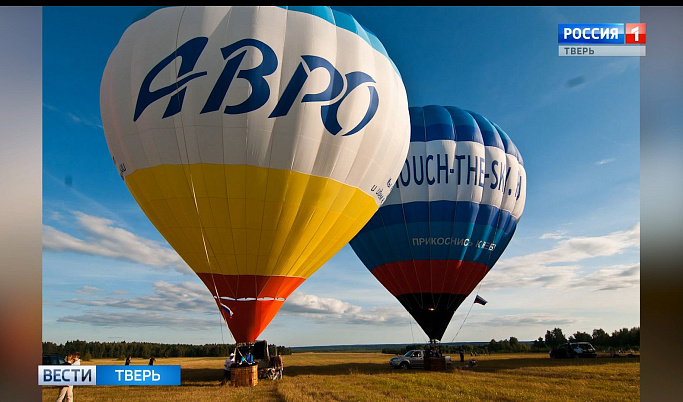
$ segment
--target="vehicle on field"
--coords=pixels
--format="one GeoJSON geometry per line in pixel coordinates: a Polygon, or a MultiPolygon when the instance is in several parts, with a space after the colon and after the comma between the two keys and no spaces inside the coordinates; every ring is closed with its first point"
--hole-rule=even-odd
{"type": "MultiPolygon", "coordinates": [[[[411,350],[404,354],[404,355],[391,358],[389,363],[391,367],[403,369],[416,368],[424,368],[424,350],[411,350]]],[[[450,356],[444,356],[446,365],[450,365],[451,363],[450,356]]]]}
{"type": "Polygon", "coordinates": [[[67,365],[70,363],[67,363],[63,357],[56,355],[43,355],[42,358],[42,365],[67,365]]]}
{"type": "Polygon", "coordinates": [[[588,342],[572,342],[568,343],[564,343],[557,348],[550,351],[549,354],[551,358],[592,358],[597,357],[597,353],[593,346],[588,342]]]}

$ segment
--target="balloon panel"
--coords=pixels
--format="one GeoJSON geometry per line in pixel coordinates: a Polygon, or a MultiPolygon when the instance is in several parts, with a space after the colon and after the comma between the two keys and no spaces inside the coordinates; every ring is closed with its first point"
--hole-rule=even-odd
{"type": "Polygon", "coordinates": [[[355,252],[370,271],[407,309],[431,339],[440,339],[457,307],[474,289],[500,257],[515,231],[525,203],[526,177],[521,156],[509,137],[499,128],[480,115],[454,107],[428,106],[423,108],[410,107],[411,129],[411,145],[399,179],[386,201],[350,243],[355,252]]]}
{"type": "Polygon", "coordinates": [[[231,306],[234,315],[226,320],[237,342],[253,341],[273,318],[288,295],[351,239],[378,209],[393,185],[409,147],[409,120],[406,94],[401,78],[381,44],[350,16],[325,7],[172,7],[162,8],[133,23],[122,37],[105,68],[101,89],[101,107],[106,139],[115,165],[130,191],[152,223],[209,288],[218,301],[231,306]]]}

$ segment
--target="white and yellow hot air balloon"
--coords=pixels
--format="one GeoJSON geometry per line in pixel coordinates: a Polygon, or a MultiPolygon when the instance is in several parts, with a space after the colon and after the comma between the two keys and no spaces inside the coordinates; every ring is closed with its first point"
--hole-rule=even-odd
{"type": "Polygon", "coordinates": [[[211,291],[236,342],[253,342],[271,321],[289,295],[353,237],[378,209],[395,183],[407,155],[410,139],[410,122],[403,80],[378,39],[348,14],[325,7],[228,6],[204,7],[173,6],[154,9],[129,25],[107,62],[101,85],[101,110],[105,136],[114,163],[131,193],[148,218],[211,291]]]}

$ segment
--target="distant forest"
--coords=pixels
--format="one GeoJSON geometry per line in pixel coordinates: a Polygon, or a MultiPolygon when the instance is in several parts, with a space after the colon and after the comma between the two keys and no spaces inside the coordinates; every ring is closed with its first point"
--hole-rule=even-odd
{"type": "MultiPolygon", "coordinates": [[[[482,354],[511,352],[509,353],[532,352],[545,353],[567,342],[590,342],[598,351],[613,352],[632,350],[639,351],[640,345],[640,327],[618,329],[609,334],[602,329],[594,329],[591,334],[578,331],[566,338],[561,328],[546,331],[545,337],[540,337],[536,340],[521,342],[515,337],[498,341],[494,339],[487,343],[483,342],[456,344],[458,343],[440,344],[441,353],[458,353],[461,345],[467,354],[476,353],[482,354]]],[[[421,349],[425,346],[412,344],[401,348],[384,347],[381,353],[401,354],[414,349],[421,349]]]]}
{"type": "MultiPolygon", "coordinates": [[[[640,327],[629,328],[624,328],[608,333],[602,329],[594,329],[592,333],[578,332],[566,337],[561,328],[546,331],[545,336],[532,341],[520,341],[515,337],[498,341],[493,339],[489,342],[440,343],[441,353],[458,353],[461,345],[467,354],[476,353],[481,354],[515,352],[547,352],[566,342],[590,342],[598,351],[625,351],[629,350],[640,351],[640,327]]],[[[135,358],[166,357],[211,357],[226,356],[235,349],[235,344],[209,344],[201,345],[179,344],[166,344],[139,342],[94,342],[75,340],[60,344],[49,342],[43,342],[43,355],[52,354],[62,356],[79,352],[84,362],[94,358],[115,358],[123,360],[129,355],[135,358]]],[[[282,356],[298,352],[379,352],[390,354],[403,354],[408,350],[424,348],[425,344],[385,345],[359,345],[296,347],[269,345],[269,354],[274,354],[276,349],[282,356]]]]}
{"type": "MultiPolygon", "coordinates": [[[[43,355],[53,355],[64,356],[78,352],[81,356],[82,360],[87,361],[94,358],[116,358],[123,361],[129,355],[134,358],[167,357],[211,357],[226,356],[235,349],[235,344],[209,344],[201,345],[179,344],[167,344],[140,342],[94,342],[75,340],[60,344],[49,342],[42,342],[43,355]]],[[[269,345],[269,353],[274,354],[276,349],[282,355],[291,354],[291,348],[283,346],[269,345]]]]}

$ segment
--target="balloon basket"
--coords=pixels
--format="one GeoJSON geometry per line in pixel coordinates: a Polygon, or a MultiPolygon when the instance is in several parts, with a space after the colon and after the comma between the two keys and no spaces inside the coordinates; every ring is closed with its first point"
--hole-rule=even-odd
{"type": "Polygon", "coordinates": [[[231,381],[231,385],[236,387],[249,386],[256,386],[258,383],[258,368],[257,364],[252,366],[237,367],[233,367],[230,369],[231,381]]]}
{"type": "Polygon", "coordinates": [[[429,357],[424,360],[424,366],[425,370],[432,371],[446,371],[446,361],[445,357],[429,357]]]}

